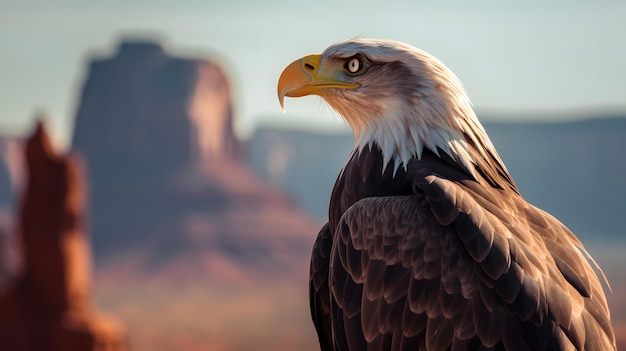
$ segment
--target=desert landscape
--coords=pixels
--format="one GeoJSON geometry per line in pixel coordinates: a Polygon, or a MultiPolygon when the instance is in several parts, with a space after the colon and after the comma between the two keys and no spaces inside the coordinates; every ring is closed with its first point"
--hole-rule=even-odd
{"type": "MultiPolygon", "coordinates": [[[[352,146],[351,136],[262,126],[247,140],[239,139],[233,129],[234,113],[230,74],[209,57],[181,58],[163,49],[157,42],[122,41],[113,55],[91,57],[78,100],[74,132],[69,154],[86,170],[76,181],[81,184],[75,192],[85,199],[75,229],[84,234],[93,266],[93,274],[87,274],[84,299],[95,309],[113,318],[128,350],[178,350],[318,350],[317,337],[309,316],[308,295],[308,262],[315,235],[325,220],[326,203],[333,183],[352,146]]],[[[626,241],[621,224],[626,188],[621,175],[625,172],[626,116],[612,116],[592,120],[555,123],[484,123],[526,199],[554,214],[576,232],[608,276],[612,291],[608,296],[619,348],[626,349],[626,260],[626,241]]],[[[33,134],[1,142],[0,199],[2,234],[0,297],[4,297],[23,279],[25,268],[22,247],[18,219],[25,196],[25,142],[41,128],[33,126],[33,134]]],[[[90,262],[82,269],[90,271],[90,262]]]]}

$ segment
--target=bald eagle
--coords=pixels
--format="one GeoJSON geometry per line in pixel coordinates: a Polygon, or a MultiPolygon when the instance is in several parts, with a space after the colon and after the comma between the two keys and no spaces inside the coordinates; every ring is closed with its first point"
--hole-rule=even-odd
{"type": "Polygon", "coordinates": [[[576,236],[555,218],[525,201],[474,112],[465,90],[455,75],[442,63],[427,53],[404,43],[386,40],[357,39],[332,45],[321,54],[307,56],[292,63],[282,72],[277,86],[281,107],[285,96],[298,97],[313,94],[320,96],[347,121],[355,136],[355,147],[338,177],[331,193],[328,222],[319,232],[313,248],[310,270],[310,308],[322,350],[429,350],[617,350],[605,295],[596,271],[606,278],[576,236]]]}

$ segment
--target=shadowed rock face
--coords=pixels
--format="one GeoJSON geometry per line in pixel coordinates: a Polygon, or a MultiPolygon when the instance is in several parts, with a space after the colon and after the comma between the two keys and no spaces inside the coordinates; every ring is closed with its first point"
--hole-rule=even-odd
{"type": "Polygon", "coordinates": [[[26,146],[26,160],[29,178],[25,195],[20,213],[20,224],[23,247],[25,271],[24,283],[26,292],[39,309],[43,309],[56,313],[73,308],[77,304],[83,303],[88,295],[88,280],[90,268],[89,255],[86,238],[82,232],[85,202],[82,168],[78,159],[71,157],[57,157],[43,128],[40,124],[26,146]]]}
{"type": "Polygon", "coordinates": [[[136,259],[139,250],[145,258],[144,266],[154,267],[180,259],[193,270],[202,266],[212,271],[214,266],[201,263],[219,257],[244,269],[257,269],[266,263],[280,271],[281,265],[286,271],[294,266],[293,261],[279,263],[277,258],[285,253],[297,257],[298,265],[307,261],[310,244],[319,225],[296,208],[287,196],[257,179],[243,163],[233,128],[230,87],[226,75],[219,66],[205,59],[192,60],[168,56],[158,45],[150,43],[124,42],[112,58],[94,60],[90,65],[80,101],[72,147],[84,154],[90,170],[91,216],[92,234],[97,262],[118,261],[127,253],[136,259]]]}
{"type": "Polygon", "coordinates": [[[6,143],[0,136],[0,211],[2,211],[6,208],[9,208],[12,202],[12,194],[11,181],[10,177],[9,168],[6,155],[6,143]]]}
{"type": "MultiPolygon", "coordinates": [[[[123,42],[114,57],[93,60],[82,92],[72,147],[85,155],[90,168],[92,228],[96,256],[122,248],[128,248],[139,241],[155,239],[155,232],[162,232],[161,225],[155,225],[155,220],[167,218],[169,224],[190,208],[209,207],[227,197],[219,184],[202,180],[199,170],[207,164],[219,165],[224,162],[236,162],[239,141],[234,136],[229,82],[221,69],[210,61],[169,57],[158,44],[143,42],[123,42]],[[173,188],[181,177],[199,179],[198,192],[211,187],[210,195],[189,201],[173,188]]],[[[180,232],[179,228],[171,228],[173,233],[180,232]]]]}
{"type": "Polygon", "coordinates": [[[121,44],[115,57],[93,60],[89,66],[89,75],[84,85],[76,120],[76,127],[72,146],[86,155],[96,182],[106,179],[137,177],[144,179],[150,174],[160,177],[166,176],[172,172],[208,159],[219,157],[234,157],[238,148],[232,125],[230,89],[226,76],[218,66],[208,61],[169,57],[156,43],[126,42],[121,44]]]}
{"type": "Polygon", "coordinates": [[[16,169],[17,163],[16,157],[19,152],[16,151],[20,148],[16,140],[6,139],[0,136],[0,295],[3,292],[15,277],[16,273],[19,269],[19,259],[15,239],[14,199],[15,193],[18,186],[15,181],[18,169],[16,169]]]}
{"type": "Polygon", "coordinates": [[[125,350],[124,332],[118,324],[95,313],[89,305],[90,256],[87,239],[83,231],[83,222],[85,214],[84,176],[80,161],[71,156],[63,157],[57,156],[52,149],[49,138],[40,124],[26,145],[26,163],[29,176],[19,215],[19,232],[22,243],[23,274],[13,286],[0,297],[0,347],[4,350],[86,350],[125,350]]]}

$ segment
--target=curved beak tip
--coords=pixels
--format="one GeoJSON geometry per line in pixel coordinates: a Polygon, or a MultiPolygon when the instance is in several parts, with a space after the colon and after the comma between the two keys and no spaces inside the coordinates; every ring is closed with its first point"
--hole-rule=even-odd
{"type": "Polygon", "coordinates": [[[313,93],[313,90],[309,86],[313,78],[311,72],[306,71],[303,67],[306,60],[313,60],[317,67],[319,60],[319,55],[311,55],[300,59],[296,60],[290,64],[284,69],[279,78],[277,90],[279,102],[282,110],[285,112],[284,100],[285,96],[292,97],[299,97],[313,93]]]}
{"type": "Polygon", "coordinates": [[[285,112],[284,99],[286,94],[285,89],[281,89],[280,83],[279,82],[278,93],[278,98],[281,109],[283,112],[284,114],[285,112]]]}

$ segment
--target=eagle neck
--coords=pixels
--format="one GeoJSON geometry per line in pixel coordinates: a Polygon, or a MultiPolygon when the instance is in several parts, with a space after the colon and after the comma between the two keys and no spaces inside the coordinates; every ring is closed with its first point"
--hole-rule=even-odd
{"type": "Polygon", "coordinates": [[[356,155],[376,149],[381,155],[381,171],[392,170],[392,177],[401,169],[406,170],[410,161],[414,159],[420,160],[426,149],[441,158],[448,158],[456,164],[458,168],[468,173],[476,180],[483,179],[492,186],[518,191],[509,173],[483,127],[474,113],[468,100],[459,97],[454,105],[457,109],[415,108],[401,108],[412,104],[397,104],[392,113],[376,118],[370,118],[367,123],[351,126],[355,134],[355,147],[351,155],[356,155]]]}

